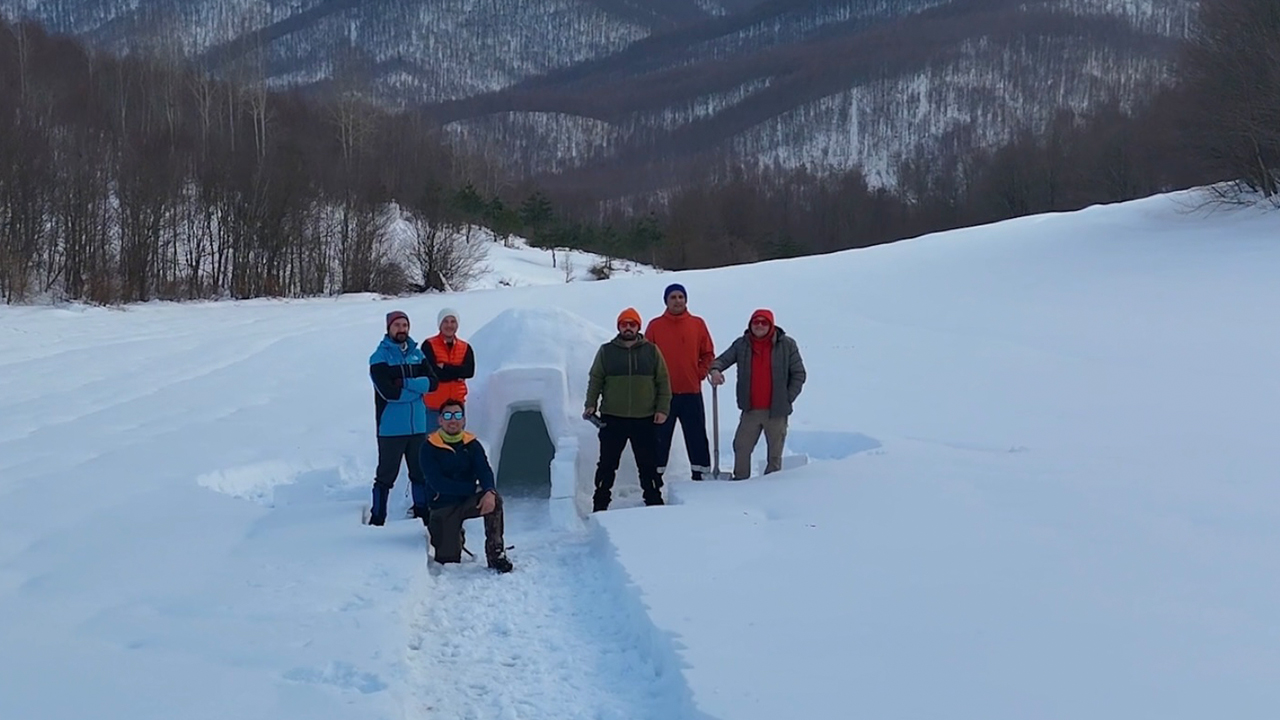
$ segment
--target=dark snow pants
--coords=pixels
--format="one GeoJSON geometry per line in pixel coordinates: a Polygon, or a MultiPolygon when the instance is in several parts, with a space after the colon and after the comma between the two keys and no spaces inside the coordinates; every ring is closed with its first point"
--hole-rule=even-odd
{"type": "Polygon", "coordinates": [[[371,524],[381,524],[385,522],[389,495],[398,477],[402,460],[407,464],[415,514],[426,522],[427,495],[424,475],[420,465],[420,453],[426,435],[411,435],[378,437],[378,461],[373,488],[373,499],[371,511],[371,524]]]}
{"type": "Polygon", "coordinates": [[[606,510],[612,498],[611,492],[624,449],[629,441],[635,458],[645,505],[655,505],[663,503],[661,492],[662,481],[657,471],[656,456],[658,439],[656,426],[652,416],[640,418],[628,418],[602,414],[603,427],[599,430],[600,454],[595,476],[594,511],[606,510]]]}
{"type": "MultiPolygon", "coordinates": [[[[434,560],[440,563],[460,563],[462,550],[462,527],[465,520],[480,517],[479,505],[484,493],[479,493],[460,503],[431,509],[427,525],[431,545],[434,549],[434,560]]],[[[484,516],[485,552],[487,560],[502,556],[505,552],[503,504],[501,496],[495,492],[495,504],[492,512],[484,516]]]]}

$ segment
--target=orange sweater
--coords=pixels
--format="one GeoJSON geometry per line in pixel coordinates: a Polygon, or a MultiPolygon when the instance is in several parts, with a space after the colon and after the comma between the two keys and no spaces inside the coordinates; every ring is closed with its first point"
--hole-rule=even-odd
{"type": "Polygon", "coordinates": [[[706,378],[715,355],[712,339],[703,319],[686,311],[678,316],[668,312],[651,320],[643,335],[655,344],[662,353],[670,375],[672,394],[699,394],[701,382],[706,378]]]}

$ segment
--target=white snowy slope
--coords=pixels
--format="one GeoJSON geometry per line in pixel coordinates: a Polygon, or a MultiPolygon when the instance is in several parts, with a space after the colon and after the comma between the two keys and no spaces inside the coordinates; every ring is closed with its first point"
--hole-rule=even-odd
{"type": "MultiPolygon", "coordinates": [[[[1251,209],[1190,213],[1191,195],[1176,195],[947,233],[873,249],[743,267],[414,297],[58,308],[0,308],[0,718],[523,718],[1088,718],[1271,718],[1280,703],[1280,448],[1280,335],[1280,212],[1251,209]],[[687,463],[671,463],[668,508],[619,507],[589,519],[580,532],[555,528],[539,500],[512,498],[506,514],[516,573],[496,577],[473,561],[429,575],[421,526],[408,519],[371,529],[356,522],[373,474],[373,400],[365,369],[389,309],[406,310],[421,341],[444,305],[460,309],[464,338],[510,307],[559,306],[607,330],[623,306],[657,315],[664,285],[678,279],[724,349],[757,307],[769,307],[800,344],[810,376],[787,442],[809,465],[741,483],[687,481],[687,463]]],[[[735,409],[721,396],[721,464],[729,465],[735,409]]],[[[469,546],[480,547],[480,526],[469,524],[469,546]]],[[[398,484],[393,515],[406,504],[398,484]]]]}
{"type": "MultiPolygon", "coordinates": [[[[591,252],[561,248],[550,250],[531,246],[527,240],[518,236],[510,236],[503,242],[485,227],[467,227],[466,232],[453,235],[458,240],[473,243],[480,251],[473,268],[475,277],[464,279],[456,290],[472,290],[595,281],[594,268],[607,264],[612,278],[655,273],[655,268],[632,261],[612,260],[591,252]]],[[[392,220],[390,251],[394,259],[407,270],[414,282],[422,278],[414,258],[415,231],[405,219],[392,220]]]]}

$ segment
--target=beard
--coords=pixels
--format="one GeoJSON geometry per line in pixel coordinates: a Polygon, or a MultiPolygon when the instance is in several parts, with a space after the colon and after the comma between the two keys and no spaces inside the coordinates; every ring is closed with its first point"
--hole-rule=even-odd
{"type": "Polygon", "coordinates": [[[620,337],[625,341],[631,341],[636,339],[638,334],[636,330],[626,329],[621,331],[620,332],[620,337]]]}
{"type": "Polygon", "coordinates": [[[408,332],[398,332],[392,335],[392,339],[397,343],[403,344],[407,341],[408,337],[408,332]]]}

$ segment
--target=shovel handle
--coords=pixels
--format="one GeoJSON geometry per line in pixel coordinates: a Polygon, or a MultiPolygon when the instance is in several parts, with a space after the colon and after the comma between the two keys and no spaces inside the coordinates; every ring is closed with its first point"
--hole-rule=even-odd
{"type": "Polygon", "coordinates": [[[712,388],[713,406],[712,410],[713,420],[713,463],[712,478],[719,478],[720,474],[719,431],[718,392],[718,386],[713,384],[712,388]]]}

